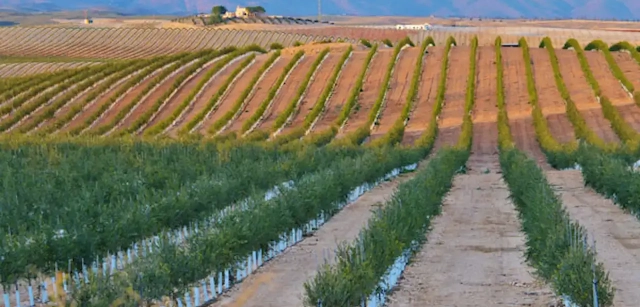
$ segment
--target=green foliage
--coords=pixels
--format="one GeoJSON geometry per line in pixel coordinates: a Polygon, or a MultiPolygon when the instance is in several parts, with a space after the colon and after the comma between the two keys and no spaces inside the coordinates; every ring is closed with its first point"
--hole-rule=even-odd
{"type": "Polygon", "coordinates": [[[223,15],[228,11],[226,7],[221,5],[217,5],[212,8],[211,13],[213,15],[223,15]]]}
{"type": "Polygon", "coordinates": [[[393,47],[393,44],[390,39],[386,38],[382,41],[386,46],[391,47],[393,47]]]}
{"type": "Polygon", "coordinates": [[[244,122],[241,129],[241,132],[244,133],[250,130],[254,125],[263,115],[265,111],[271,104],[282,84],[287,77],[291,71],[300,60],[304,54],[304,51],[300,50],[294,55],[281,74],[275,83],[271,88],[266,97],[261,103],[258,108],[249,119],[244,122]]]}
{"type": "Polygon", "coordinates": [[[336,253],[336,260],[334,265],[324,264],[315,277],[304,284],[305,291],[304,306],[318,306],[319,302],[324,306],[360,306],[363,299],[376,291],[381,278],[396,259],[408,251],[412,253],[418,250],[421,244],[425,242],[425,234],[430,228],[431,220],[441,212],[441,203],[452,184],[453,177],[458,169],[463,166],[468,157],[468,152],[443,148],[431,159],[428,165],[411,180],[401,184],[391,200],[374,214],[367,227],[361,231],[359,237],[353,243],[340,246],[336,253]]]}
{"type": "Polygon", "coordinates": [[[284,46],[281,44],[277,42],[275,42],[271,44],[270,47],[271,50],[275,50],[284,49],[284,46]]]}
{"type": "Polygon", "coordinates": [[[303,43],[299,41],[295,41],[293,44],[294,47],[302,46],[303,44],[303,43]]]}
{"type": "Polygon", "coordinates": [[[502,53],[501,51],[502,41],[501,37],[497,37],[495,41],[496,63],[496,70],[497,74],[496,83],[497,100],[498,114],[497,122],[498,126],[498,143],[501,150],[508,149],[514,147],[514,142],[510,130],[508,116],[505,103],[504,84],[504,79],[503,75],[504,69],[504,65],[502,59],[502,53]]]}
{"type": "Polygon", "coordinates": [[[245,89],[240,96],[234,103],[233,107],[212,125],[209,129],[209,134],[215,134],[227,124],[241,108],[245,100],[250,94],[253,88],[258,81],[261,75],[265,73],[270,66],[279,58],[281,54],[279,50],[276,50],[269,58],[252,78],[249,84],[245,89]]]}
{"type": "Polygon", "coordinates": [[[477,56],[478,40],[476,35],[472,40],[471,44],[470,61],[470,67],[467,82],[467,90],[465,100],[465,104],[462,127],[460,137],[456,146],[456,148],[469,150],[471,149],[473,134],[473,123],[471,113],[475,100],[476,76],[477,64],[477,56]]]}
{"type": "Polygon", "coordinates": [[[266,10],[261,6],[247,6],[246,8],[249,12],[254,13],[266,13],[266,10]]]}
{"type": "Polygon", "coordinates": [[[341,113],[335,123],[338,126],[342,126],[347,119],[352,109],[355,105],[359,94],[362,88],[365,76],[368,69],[370,63],[378,48],[377,44],[370,49],[364,62],[360,74],[356,80],[354,86],[341,111],[341,113]]]}
{"type": "Polygon", "coordinates": [[[628,80],[623,72],[620,68],[609,50],[609,46],[601,40],[594,40],[585,47],[585,50],[598,50],[603,53],[608,64],[613,74],[624,86],[629,92],[634,93],[635,89],[632,83],[628,80]]]}
{"type": "Polygon", "coordinates": [[[528,263],[536,269],[537,274],[552,285],[556,293],[568,295],[577,306],[592,306],[593,299],[591,288],[593,274],[591,265],[595,265],[598,282],[598,296],[599,306],[612,306],[613,300],[613,287],[601,263],[596,264],[594,252],[585,245],[586,231],[578,224],[571,221],[569,216],[564,209],[560,200],[546,179],[542,171],[533,160],[527,158],[525,154],[515,149],[501,150],[500,160],[503,176],[509,187],[512,199],[519,213],[523,231],[526,235],[526,244],[527,248],[525,255],[528,263]]]}
{"type": "Polygon", "coordinates": [[[372,48],[372,44],[367,40],[363,38],[364,39],[360,39],[360,43],[366,47],[368,48],[372,48]]]}

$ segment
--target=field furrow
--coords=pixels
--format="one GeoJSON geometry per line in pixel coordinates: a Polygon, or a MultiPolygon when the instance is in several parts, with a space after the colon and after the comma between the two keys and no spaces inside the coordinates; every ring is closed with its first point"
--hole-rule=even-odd
{"type": "MultiPolygon", "coordinates": [[[[339,117],[342,109],[355,85],[357,78],[361,71],[367,57],[368,51],[354,51],[351,56],[347,61],[338,79],[335,87],[333,93],[325,104],[324,110],[313,127],[311,131],[323,131],[331,127],[339,117]]],[[[374,61],[380,55],[374,55],[374,61]]],[[[369,68],[370,70],[373,66],[371,64],[369,68]]]]}
{"type": "MultiPolygon", "coordinates": [[[[499,173],[497,155],[473,157],[473,153],[469,160],[487,162],[471,166],[476,169],[487,167],[491,170],[490,174],[475,173],[455,176],[453,185],[442,205],[442,213],[432,221],[431,230],[423,247],[414,257],[388,299],[388,307],[430,306],[439,307],[451,306],[464,307],[478,306],[479,302],[484,306],[524,306],[547,307],[552,300],[552,293],[548,288],[539,286],[526,265],[523,256],[526,249],[524,236],[520,230],[520,223],[515,208],[509,199],[509,190],[499,173]]],[[[452,51],[452,60],[456,58],[453,51],[462,47],[455,47],[452,51]]]]}
{"type": "Polygon", "coordinates": [[[225,130],[231,132],[240,132],[244,123],[252,117],[266,97],[280,76],[284,71],[286,66],[292,59],[294,55],[282,54],[278,59],[255,85],[253,92],[244,102],[244,106],[239,111],[235,118],[225,130]]]}
{"type": "Polygon", "coordinates": [[[536,139],[536,134],[533,122],[531,105],[529,103],[529,98],[525,65],[521,48],[502,48],[503,74],[503,84],[505,99],[505,104],[509,121],[510,128],[516,147],[524,152],[537,161],[539,165],[545,165],[546,158],[541,149],[536,139]]]}
{"type": "Polygon", "coordinates": [[[315,104],[322,94],[322,93],[327,86],[331,86],[329,80],[336,67],[340,61],[340,54],[336,52],[329,52],[323,62],[318,68],[316,74],[310,82],[307,91],[301,100],[292,118],[291,123],[284,128],[280,133],[285,135],[298,128],[304,124],[305,118],[309,115],[315,104]]]}
{"type": "Polygon", "coordinates": [[[277,117],[284,112],[287,107],[296,96],[298,89],[300,85],[311,68],[313,63],[317,60],[319,54],[306,54],[299,62],[282,85],[276,96],[274,97],[270,107],[264,112],[261,122],[257,125],[256,129],[264,129],[268,130],[274,128],[277,117]]]}
{"type": "Polygon", "coordinates": [[[604,117],[601,106],[597,100],[594,93],[583,72],[576,54],[574,50],[556,50],[561,73],[564,80],[571,99],[575,102],[577,108],[583,116],[588,127],[594,131],[604,142],[619,142],[619,139],[612,127],[610,122],[604,117]]]}
{"type": "Polygon", "coordinates": [[[251,65],[243,72],[237,76],[235,80],[227,90],[224,97],[220,100],[218,104],[211,114],[205,118],[198,129],[201,134],[208,134],[208,131],[211,126],[225,115],[228,111],[232,110],[234,104],[242,95],[243,91],[247,90],[251,91],[250,84],[252,78],[257,74],[260,69],[268,59],[270,55],[259,55],[251,65]]]}
{"type": "Polygon", "coordinates": [[[458,140],[463,120],[465,101],[465,97],[467,89],[467,82],[470,66],[470,47],[466,46],[452,47],[449,57],[449,66],[447,76],[444,104],[441,111],[438,122],[438,135],[436,139],[434,151],[440,148],[444,145],[455,145],[458,140]]]}
{"type": "Polygon", "coordinates": [[[590,68],[594,76],[598,82],[602,91],[602,95],[606,96],[614,106],[633,103],[632,99],[621,83],[613,74],[605,58],[603,53],[597,50],[585,51],[584,53],[590,68]]]}
{"type": "Polygon", "coordinates": [[[372,132],[371,139],[375,139],[384,135],[391,129],[395,122],[399,119],[406,102],[409,93],[412,77],[416,68],[416,60],[423,56],[420,52],[420,47],[409,47],[402,50],[395,66],[382,107],[378,121],[372,132]]]}
{"type": "Polygon", "coordinates": [[[367,121],[370,111],[374,104],[382,87],[389,86],[383,83],[386,70],[389,64],[393,59],[394,54],[393,49],[380,49],[372,60],[363,84],[363,88],[357,98],[356,104],[351,111],[347,120],[337,136],[339,138],[353,132],[364,125],[367,121]]]}
{"type": "Polygon", "coordinates": [[[598,261],[602,262],[609,273],[609,278],[616,290],[613,300],[613,306],[620,307],[635,307],[640,300],[640,294],[637,290],[637,286],[640,282],[640,224],[636,217],[625,212],[610,200],[603,197],[584,184],[581,172],[577,170],[563,171],[552,170],[545,172],[550,184],[554,186],[570,216],[584,227],[589,237],[595,240],[598,261]]]}
{"type": "Polygon", "coordinates": [[[406,125],[402,143],[406,145],[413,144],[416,139],[420,137],[430,124],[431,115],[436,102],[437,90],[441,72],[442,61],[444,56],[444,47],[434,47],[428,47],[426,57],[423,61],[420,84],[412,112],[410,113],[408,123],[406,125]]]}
{"type": "Polygon", "coordinates": [[[530,48],[530,54],[537,93],[538,93],[540,108],[548,123],[549,129],[553,136],[561,143],[565,143],[570,142],[575,139],[575,135],[573,127],[566,114],[566,105],[555,83],[553,69],[551,65],[549,55],[546,50],[537,48],[530,48]]]}
{"type": "Polygon", "coordinates": [[[475,101],[472,112],[473,132],[472,153],[470,160],[470,164],[474,163],[471,159],[473,157],[493,156],[498,154],[497,99],[497,82],[496,53],[494,47],[490,46],[483,46],[478,48],[478,53],[476,83],[475,101]]]}

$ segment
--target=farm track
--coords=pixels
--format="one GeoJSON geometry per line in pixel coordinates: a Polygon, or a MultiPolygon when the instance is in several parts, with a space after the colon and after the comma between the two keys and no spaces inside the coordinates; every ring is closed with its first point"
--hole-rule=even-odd
{"type": "Polygon", "coordinates": [[[566,114],[566,105],[554,81],[554,73],[550,61],[548,50],[536,48],[530,48],[530,54],[535,84],[538,97],[538,101],[541,111],[547,120],[549,129],[551,133],[559,143],[567,143],[575,140],[575,133],[573,127],[566,114]]]}
{"type": "Polygon", "coordinates": [[[385,99],[382,104],[377,125],[372,129],[371,140],[384,136],[391,129],[394,124],[400,117],[408,96],[414,72],[416,68],[416,60],[422,58],[420,51],[420,47],[406,47],[401,52],[397,61],[389,83],[385,99]]]}
{"type": "Polygon", "coordinates": [[[346,122],[336,137],[340,138],[353,132],[364,125],[367,121],[371,110],[375,102],[382,87],[388,86],[387,84],[383,84],[386,71],[389,64],[393,59],[394,49],[380,49],[376,54],[372,60],[363,84],[362,90],[358,96],[356,104],[351,111],[346,122]]]}
{"type": "Polygon", "coordinates": [[[577,170],[558,171],[553,170],[545,172],[549,183],[553,185],[560,197],[571,218],[581,224],[586,230],[590,239],[595,239],[598,261],[603,263],[616,290],[613,303],[617,307],[635,307],[640,300],[640,293],[637,289],[637,285],[640,284],[640,223],[636,217],[625,212],[610,200],[605,198],[589,188],[585,187],[581,173],[577,170]]]}
{"type": "MultiPolygon", "coordinates": [[[[266,263],[254,273],[220,297],[218,301],[208,306],[215,307],[295,307],[302,306],[304,291],[303,283],[315,276],[324,252],[336,250],[340,242],[350,242],[356,239],[361,229],[366,226],[376,207],[383,205],[391,198],[399,184],[407,181],[414,177],[417,171],[413,171],[382,183],[364,194],[354,202],[348,205],[326,222],[312,235],[307,237],[272,260],[266,263]]],[[[334,258],[329,256],[328,261],[333,262],[334,258]]],[[[420,165],[427,165],[423,161],[420,165]]]]}
{"type": "Polygon", "coordinates": [[[549,167],[546,161],[546,157],[542,151],[537,141],[535,129],[533,122],[531,105],[529,103],[529,98],[525,65],[521,49],[517,48],[502,48],[503,70],[503,85],[506,109],[511,133],[516,147],[526,153],[539,163],[537,164],[545,169],[549,167]]]}
{"type": "Polygon", "coordinates": [[[275,127],[275,122],[278,116],[284,112],[288,106],[296,96],[298,89],[308,73],[311,69],[313,64],[317,59],[319,55],[317,54],[305,54],[305,55],[290,73],[288,77],[282,85],[276,96],[274,97],[270,107],[266,109],[259,124],[256,127],[257,131],[263,129],[272,132],[275,127]]]}
{"type": "Polygon", "coordinates": [[[254,75],[256,75],[260,69],[267,60],[270,55],[264,54],[256,57],[254,62],[241,73],[237,77],[220,100],[216,108],[214,108],[213,112],[203,120],[202,124],[197,128],[201,134],[208,134],[208,129],[218,120],[224,116],[227,112],[231,110],[234,104],[239,98],[244,90],[248,88],[254,75]]]}
{"type": "Polygon", "coordinates": [[[410,113],[403,137],[402,144],[407,145],[413,144],[415,140],[419,138],[426,130],[430,124],[431,116],[436,102],[436,98],[441,71],[442,62],[444,55],[444,47],[439,47],[428,47],[426,56],[424,56],[422,70],[418,90],[414,104],[414,108],[410,113]]]}
{"type": "Polygon", "coordinates": [[[245,122],[251,118],[259,108],[261,104],[266,98],[280,76],[284,72],[287,65],[293,57],[293,55],[282,54],[272,65],[269,70],[265,72],[264,77],[256,83],[252,94],[248,96],[244,103],[244,105],[239,111],[235,118],[225,130],[228,132],[240,132],[245,122]]]}
{"type": "Polygon", "coordinates": [[[331,76],[340,61],[340,54],[337,52],[330,52],[323,61],[323,62],[318,68],[316,74],[310,82],[307,91],[301,100],[291,120],[290,124],[285,127],[281,132],[281,134],[285,135],[302,126],[307,116],[308,116],[327,86],[332,86],[329,83],[331,76]]]}
{"type": "MultiPolygon", "coordinates": [[[[473,165],[476,162],[471,160],[472,158],[497,155],[498,154],[497,99],[497,79],[496,56],[495,48],[490,46],[478,47],[477,54],[477,60],[475,98],[474,105],[472,111],[473,133],[473,139],[469,164],[473,165]]],[[[499,165],[494,168],[498,169],[499,165]]]]}
{"type": "Polygon", "coordinates": [[[575,103],[577,108],[584,118],[587,125],[592,130],[603,140],[608,143],[613,142],[619,142],[620,140],[611,126],[611,124],[604,116],[601,106],[596,99],[595,95],[582,70],[576,53],[572,50],[556,50],[561,73],[571,98],[575,103]]]}
{"type": "Polygon", "coordinates": [[[436,307],[455,306],[459,307],[484,306],[524,306],[547,307],[553,300],[553,293],[549,288],[537,282],[529,272],[533,270],[524,264],[525,237],[520,230],[520,223],[515,208],[509,199],[509,190],[498,172],[498,155],[471,154],[469,165],[471,173],[454,177],[453,185],[443,203],[442,213],[434,219],[425,244],[412,260],[405,270],[395,289],[389,297],[387,307],[432,306],[436,307]],[[483,174],[473,169],[491,169],[491,174],[483,174]]]}
{"type": "MultiPolygon", "coordinates": [[[[353,51],[352,55],[347,61],[338,78],[333,93],[326,103],[323,112],[319,117],[316,124],[312,127],[311,131],[323,131],[331,127],[339,117],[342,109],[355,85],[356,80],[362,71],[363,65],[367,57],[368,51],[353,51]]],[[[368,69],[372,69],[371,62],[368,69]]],[[[376,54],[372,60],[379,56],[376,54]]]]}
{"type": "Polygon", "coordinates": [[[438,134],[434,146],[435,151],[445,145],[455,145],[458,140],[463,120],[465,101],[470,64],[470,47],[461,46],[451,48],[449,59],[449,67],[447,73],[447,80],[443,105],[438,122],[438,134]]]}

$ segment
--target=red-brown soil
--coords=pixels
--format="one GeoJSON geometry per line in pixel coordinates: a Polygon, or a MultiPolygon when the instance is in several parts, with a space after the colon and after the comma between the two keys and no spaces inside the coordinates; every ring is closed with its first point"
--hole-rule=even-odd
{"type": "MultiPolygon", "coordinates": [[[[323,112],[320,116],[316,124],[313,126],[312,131],[323,131],[331,127],[339,116],[343,107],[355,85],[356,80],[361,73],[368,53],[368,51],[354,51],[343,68],[341,73],[336,82],[336,85],[331,96],[325,104],[323,112]]],[[[370,69],[372,68],[371,63],[370,64],[370,69]]]]}
{"type": "Polygon", "coordinates": [[[444,56],[444,47],[428,47],[427,54],[423,60],[420,84],[412,112],[410,113],[408,122],[405,128],[402,144],[406,145],[413,144],[415,140],[419,138],[429,126],[434,106],[436,102],[436,98],[441,72],[442,61],[444,56]]]}
{"type": "Polygon", "coordinates": [[[595,132],[600,138],[606,142],[617,142],[620,140],[612,128],[610,122],[606,119],[591,87],[588,83],[585,77],[576,54],[573,50],[556,50],[561,73],[571,98],[584,118],[587,126],[595,132]]]}
{"type": "Polygon", "coordinates": [[[497,117],[498,110],[497,105],[497,75],[496,54],[494,48],[489,46],[478,47],[478,55],[476,75],[476,86],[475,99],[472,113],[473,131],[473,136],[472,153],[476,153],[479,155],[490,155],[497,154],[498,150],[498,140],[497,117]]]}
{"type": "MultiPolygon", "coordinates": [[[[224,95],[218,103],[213,112],[203,120],[202,124],[198,129],[201,134],[208,134],[208,129],[218,120],[223,117],[226,113],[232,109],[235,103],[239,98],[244,90],[250,85],[251,80],[258,72],[267,60],[270,55],[266,54],[256,56],[254,63],[249,66],[243,73],[239,74],[234,82],[229,87],[224,95]]],[[[203,99],[206,99],[206,95],[203,95],[203,99]]]]}
{"type": "Polygon", "coordinates": [[[620,82],[613,74],[605,58],[603,53],[596,50],[592,51],[585,51],[585,56],[589,64],[590,68],[600,87],[603,95],[610,99],[613,105],[622,105],[631,103],[632,99],[624,89],[620,82]]]}
{"type": "Polygon", "coordinates": [[[271,105],[265,112],[262,120],[256,128],[257,129],[274,129],[275,122],[278,116],[283,113],[292,102],[297,103],[292,101],[296,96],[299,88],[305,77],[311,69],[313,63],[315,62],[319,55],[317,54],[306,54],[300,61],[296,67],[291,71],[289,76],[282,85],[276,96],[275,96],[271,105]]]}
{"type": "Polygon", "coordinates": [[[336,52],[330,52],[326,57],[318,68],[318,70],[312,80],[311,80],[307,91],[301,100],[290,124],[285,127],[281,132],[283,134],[287,134],[296,129],[302,127],[305,119],[314,107],[322,93],[327,86],[332,86],[329,81],[341,58],[341,54],[336,52]]]}
{"type": "Polygon", "coordinates": [[[422,59],[422,55],[420,52],[420,47],[409,47],[402,50],[400,54],[391,77],[385,99],[381,108],[378,121],[378,125],[374,126],[371,136],[372,140],[383,136],[388,132],[399,118],[406,103],[410,88],[411,83],[416,66],[417,59],[422,59]]]}
{"type": "Polygon", "coordinates": [[[553,69],[550,63],[548,51],[544,49],[531,48],[530,53],[539,106],[548,123],[549,130],[558,142],[563,143],[567,143],[575,140],[575,135],[573,127],[566,114],[566,105],[559,91],[555,82],[553,69]]]}
{"type": "Polygon", "coordinates": [[[634,86],[636,91],[640,91],[640,64],[627,52],[622,51],[618,52],[611,52],[621,70],[622,70],[626,77],[634,86]]]}
{"type": "Polygon", "coordinates": [[[275,84],[277,80],[282,74],[287,65],[294,56],[283,54],[280,57],[265,74],[263,78],[255,84],[255,91],[245,101],[245,105],[241,109],[239,114],[228,127],[225,131],[236,132],[240,132],[243,125],[257,110],[266,98],[269,92],[275,84]]]}
{"type": "Polygon", "coordinates": [[[449,56],[449,66],[447,74],[447,79],[444,102],[438,121],[438,134],[434,146],[434,151],[446,145],[455,145],[458,141],[463,120],[465,101],[470,64],[470,48],[466,46],[458,46],[452,48],[449,56]]]}
{"type": "Polygon", "coordinates": [[[545,156],[541,150],[536,138],[535,130],[531,114],[532,110],[529,99],[525,66],[521,48],[502,48],[503,76],[503,86],[505,97],[505,103],[509,121],[510,130],[516,147],[525,152],[531,157],[536,160],[541,167],[548,167],[545,156]]]}
{"type": "Polygon", "coordinates": [[[201,89],[200,95],[196,97],[195,101],[189,105],[174,127],[169,128],[169,134],[173,135],[185,125],[195,118],[206,106],[213,95],[214,95],[218,92],[220,88],[232,74],[234,70],[238,68],[243,60],[239,59],[237,61],[230,63],[213,76],[207,85],[201,89]]]}
{"type": "Polygon", "coordinates": [[[365,125],[369,117],[370,110],[372,109],[381,88],[389,85],[383,83],[387,67],[393,59],[393,49],[381,49],[375,56],[370,64],[370,68],[367,72],[361,93],[358,95],[357,102],[350,114],[343,128],[339,133],[337,137],[339,138],[352,132],[365,125]]]}

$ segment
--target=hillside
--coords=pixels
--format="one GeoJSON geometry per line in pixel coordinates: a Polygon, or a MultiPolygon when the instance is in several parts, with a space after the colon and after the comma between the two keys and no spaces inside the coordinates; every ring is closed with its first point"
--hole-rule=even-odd
{"type": "MultiPolygon", "coordinates": [[[[362,15],[461,16],[513,18],[521,17],[532,18],[579,18],[602,19],[640,19],[640,2],[631,0],[589,0],[585,1],[569,0],[457,0],[447,1],[425,0],[410,0],[396,2],[394,6],[389,6],[386,1],[378,0],[369,1],[359,0],[332,0],[323,2],[323,13],[335,15],[343,14],[362,15]]],[[[247,1],[225,0],[135,0],[131,1],[117,0],[100,1],[96,0],[64,0],[60,1],[44,0],[5,0],[0,7],[17,9],[23,11],[44,11],[95,8],[109,8],[130,14],[190,14],[207,11],[214,5],[221,3],[229,8],[239,5],[246,5],[247,1]]],[[[250,3],[265,6],[272,14],[295,16],[317,14],[317,8],[315,3],[278,0],[269,1],[259,0],[250,3]]]]}

